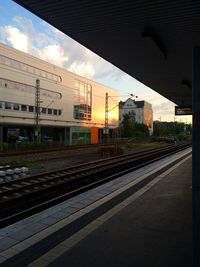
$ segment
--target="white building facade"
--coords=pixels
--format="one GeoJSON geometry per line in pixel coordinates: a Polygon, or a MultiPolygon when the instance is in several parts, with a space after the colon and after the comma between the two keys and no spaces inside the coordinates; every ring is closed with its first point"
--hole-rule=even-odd
{"type": "Polygon", "coordinates": [[[130,98],[129,98],[125,101],[120,101],[119,104],[119,125],[123,120],[123,115],[125,114],[129,114],[131,118],[135,121],[139,123],[142,123],[148,126],[149,132],[151,135],[153,132],[153,114],[152,105],[149,103],[145,101],[136,101],[130,98]]]}
{"type": "MultiPolygon", "coordinates": [[[[41,138],[49,137],[56,141],[62,142],[66,144],[85,143],[91,143],[92,136],[97,139],[97,129],[103,129],[105,121],[105,94],[113,95],[117,97],[117,92],[112,89],[88,79],[72,73],[64,69],[51,64],[5,45],[0,44],[0,142],[6,142],[14,136],[21,135],[26,135],[30,141],[34,139],[34,133],[36,109],[35,99],[36,89],[36,80],[40,81],[40,99],[39,122],[41,129],[41,138]]],[[[118,126],[118,108],[115,108],[109,118],[109,128],[112,129],[118,126]]]]}

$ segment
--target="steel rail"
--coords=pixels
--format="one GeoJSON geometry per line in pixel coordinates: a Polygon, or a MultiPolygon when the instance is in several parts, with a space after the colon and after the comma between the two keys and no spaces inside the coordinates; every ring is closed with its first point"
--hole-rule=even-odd
{"type": "MultiPolygon", "coordinates": [[[[170,155],[175,153],[185,148],[182,146],[178,148],[172,149],[166,154],[161,154],[155,158],[150,157],[147,161],[141,162],[141,161],[135,166],[130,165],[129,167],[122,170],[120,166],[117,173],[108,172],[107,175],[103,176],[97,177],[97,179],[93,179],[87,183],[80,183],[78,187],[72,186],[66,193],[66,190],[59,190],[59,194],[51,195],[51,198],[47,198],[45,197],[41,198],[34,194],[33,195],[32,201],[30,201],[29,205],[21,206],[19,207],[20,204],[24,203],[24,200],[30,200],[29,198],[25,197],[22,202],[16,202],[16,205],[13,206],[11,211],[9,210],[9,206],[6,208],[1,208],[1,214],[3,214],[0,219],[0,226],[3,227],[15,222],[51,206],[59,203],[71,197],[87,190],[115,178],[137,169],[146,165],[154,162],[169,155],[170,155]],[[36,197],[36,202],[35,200],[36,197]]],[[[42,195],[39,193],[40,197],[42,195]]],[[[192,145],[188,145],[188,147],[190,146],[192,145]]],[[[175,163],[170,163],[173,164],[175,163]]]]}
{"type": "Polygon", "coordinates": [[[119,176],[151,163],[157,160],[166,156],[177,152],[192,145],[183,146],[175,147],[170,150],[168,149],[166,154],[161,153],[157,153],[157,156],[153,158],[152,154],[147,156],[143,163],[140,158],[136,165],[132,165],[132,162],[127,163],[124,170],[121,168],[121,164],[115,164],[116,169],[116,173],[113,174],[112,169],[113,168],[109,169],[107,165],[103,172],[102,168],[99,173],[100,177],[93,177],[93,179],[87,179],[88,175],[85,175],[85,180],[79,177],[79,178],[70,182],[70,186],[67,189],[62,186],[67,182],[61,183],[61,187],[57,186],[52,186],[51,189],[58,187],[55,191],[50,191],[54,194],[50,194],[49,188],[48,187],[45,194],[41,195],[42,190],[38,190],[37,192],[32,192],[32,196],[28,195],[19,198],[20,201],[8,201],[7,205],[1,206],[1,211],[0,226],[2,227],[19,220],[60,202],[66,199],[95,186],[115,178],[119,176]],[[29,204],[26,202],[28,200],[29,204]],[[76,181],[75,185],[74,181],[76,181]]]}
{"type": "MultiPolygon", "coordinates": [[[[2,183],[0,189],[0,203],[7,202],[11,198],[13,199],[22,197],[24,195],[29,194],[35,191],[43,190],[58,185],[65,183],[70,183],[86,177],[107,171],[115,169],[124,168],[128,165],[132,164],[136,164],[141,161],[145,161],[152,157],[160,155],[169,151],[178,149],[178,147],[166,147],[168,148],[158,150],[154,150],[148,153],[143,152],[136,154],[130,154],[121,156],[107,160],[99,161],[92,162],[88,164],[84,164],[70,168],[64,169],[59,170],[34,176],[27,178],[23,178],[13,181],[2,183]]],[[[182,147],[182,145],[179,146],[182,147]]]]}
{"type": "MultiPolygon", "coordinates": [[[[95,161],[89,163],[85,163],[80,165],[66,168],[44,173],[36,175],[30,177],[22,178],[1,183],[0,188],[0,203],[6,201],[9,195],[17,193],[15,198],[20,197],[19,192],[24,190],[26,195],[27,192],[28,194],[30,189],[35,191],[34,187],[43,186],[47,187],[47,183],[50,185],[54,186],[56,182],[64,182],[76,179],[79,177],[82,177],[100,172],[100,171],[124,165],[132,161],[136,162],[138,160],[142,159],[147,153],[147,151],[140,151],[140,152],[128,154],[120,156],[113,158],[95,161]],[[3,198],[6,196],[6,199],[3,198]]],[[[174,146],[168,146],[164,148],[158,148],[149,150],[148,153],[149,156],[154,155],[154,153],[164,152],[170,149],[174,148],[174,146]]],[[[35,189],[38,190],[38,188],[35,189]]]]}
{"type": "MultiPolygon", "coordinates": [[[[90,166],[95,165],[98,163],[108,162],[109,161],[113,161],[113,159],[114,158],[105,158],[107,159],[96,160],[88,163],[84,163],[77,165],[76,165],[69,167],[58,169],[48,172],[43,172],[42,174],[37,175],[33,175],[30,177],[20,178],[16,180],[6,181],[1,183],[0,186],[0,191],[2,187],[6,186],[6,187],[11,185],[14,184],[22,182],[27,182],[32,179],[36,179],[41,177],[41,175],[44,177],[44,175],[51,175],[55,174],[59,172],[63,172],[67,171],[70,172],[77,171],[78,168],[82,168],[90,166]]],[[[148,151],[149,152],[164,149],[159,147],[160,148],[157,148],[149,149],[137,152],[134,152],[127,154],[119,156],[116,156],[114,159],[118,159],[118,158],[122,159],[124,156],[126,159],[127,155],[138,155],[142,153],[142,154],[148,151]]],[[[5,170],[9,169],[10,167],[11,166],[7,167],[6,166],[5,170]]],[[[168,145],[168,147],[171,147],[171,145],[168,145]]]]}

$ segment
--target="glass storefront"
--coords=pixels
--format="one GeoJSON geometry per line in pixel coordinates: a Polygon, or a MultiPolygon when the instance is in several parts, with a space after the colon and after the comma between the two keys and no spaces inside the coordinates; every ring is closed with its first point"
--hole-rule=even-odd
{"type": "Polygon", "coordinates": [[[88,128],[73,126],[75,127],[71,127],[71,137],[72,143],[73,145],[80,144],[90,144],[91,142],[91,132],[90,128],[88,128]]]}

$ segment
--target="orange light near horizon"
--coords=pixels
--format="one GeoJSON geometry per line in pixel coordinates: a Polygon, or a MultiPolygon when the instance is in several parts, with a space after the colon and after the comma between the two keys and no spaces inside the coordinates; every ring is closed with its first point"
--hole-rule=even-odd
{"type": "MultiPolygon", "coordinates": [[[[98,111],[93,111],[92,116],[92,118],[95,122],[104,124],[105,122],[105,111],[100,111],[100,110],[98,111]]],[[[116,107],[116,109],[111,110],[113,111],[108,112],[108,120],[109,124],[113,124],[113,120],[114,121],[118,122],[118,107],[116,107]]]]}

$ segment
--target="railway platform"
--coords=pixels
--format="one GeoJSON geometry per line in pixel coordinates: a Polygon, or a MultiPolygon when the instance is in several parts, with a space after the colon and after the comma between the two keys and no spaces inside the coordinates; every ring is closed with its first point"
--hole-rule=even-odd
{"type": "Polygon", "coordinates": [[[39,213],[0,230],[0,266],[21,266],[82,267],[130,267],[192,267],[192,198],[191,149],[189,148],[153,163],[81,194],[39,213]]]}

